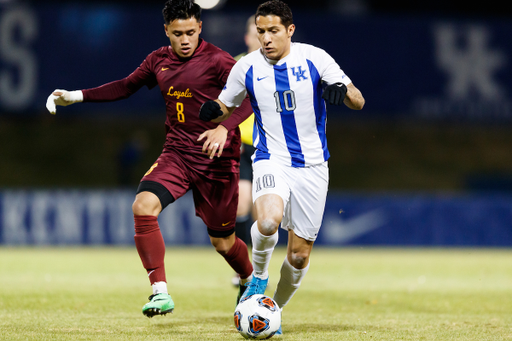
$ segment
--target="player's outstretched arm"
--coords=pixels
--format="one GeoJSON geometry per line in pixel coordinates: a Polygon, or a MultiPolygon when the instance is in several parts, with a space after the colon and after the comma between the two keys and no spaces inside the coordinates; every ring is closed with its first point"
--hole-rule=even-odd
{"type": "Polygon", "coordinates": [[[70,91],[57,89],[48,97],[46,104],[48,111],[52,114],[56,114],[56,106],[58,105],[62,106],[66,106],[83,101],[83,94],[81,90],[70,91]]]}
{"type": "Polygon", "coordinates": [[[224,121],[229,118],[236,108],[237,107],[228,107],[218,99],[214,101],[217,102],[220,106],[222,113],[222,115],[217,118],[212,120],[212,122],[219,123],[224,121]]]}
{"type": "Polygon", "coordinates": [[[235,107],[229,108],[223,103],[219,99],[215,100],[211,100],[203,103],[200,109],[199,118],[204,121],[211,121],[217,123],[221,122],[229,118],[235,109],[235,107]]]}
{"type": "Polygon", "coordinates": [[[354,86],[351,82],[347,87],[347,92],[343,102],[349,108],[355,110],[361,110],[365,104],[365,100],[363,96],[362,95],[361,91],[354,86]]]}
{"type": "Polygon", "coordinates": [[[324,90],[322,97],[323,98],[332,105],[340,105],[343,103],[351,109],[358,110],[362,109],[364,105],[365,101],[360,91],[351,83],[347,85],[340,83],[335,83],[327,86],[324,90]]]}
{"type": "Polygon", "coordinates": [[[322,98],[330,104],[333,105],[341,105],[343,102],[345,98],[347,91],[347,86],[344,84],[340,82],[332,84],[331,84],[326,87],[322,95],[322,98]]]}

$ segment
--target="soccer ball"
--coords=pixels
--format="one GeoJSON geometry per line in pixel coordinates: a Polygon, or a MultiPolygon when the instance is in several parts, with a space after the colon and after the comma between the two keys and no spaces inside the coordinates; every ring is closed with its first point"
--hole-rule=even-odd
{"type": "Polygon", "coordinates": [[[241,335],[248,339],[267,339],[273,336],[279,328],[281,324],[281,310],[273,299],[267,296],[258,294],[247,297],[241,300],[237,306],[234,313],[234,320],[235,326],[241,335]]]}

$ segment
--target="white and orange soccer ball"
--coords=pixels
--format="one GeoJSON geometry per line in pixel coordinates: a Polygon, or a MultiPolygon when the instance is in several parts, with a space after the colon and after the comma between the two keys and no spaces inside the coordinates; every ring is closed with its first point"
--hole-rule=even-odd
{"type": "Polygon", "coordinates": [[[234,315],[234,320],[235,326],[241,335],[248,339],[267,339],[273,336],[279,328],[281,324],[281,310],[273,299],[267,296],[259,294],[256,294],[248,297],[240,301],[235,310],[234,315]]]}

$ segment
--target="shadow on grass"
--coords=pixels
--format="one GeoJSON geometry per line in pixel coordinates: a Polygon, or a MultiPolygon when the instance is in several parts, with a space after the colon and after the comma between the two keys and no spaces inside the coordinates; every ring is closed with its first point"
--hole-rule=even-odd
{"type": "MultiPolygon", "coordinates": [[[[303,323],[299,324],[283,324],[283,332],[287,334],[301,333],[320,333],[352,331],[357,330],[361,330],[361,326],[341,324],[326,324],[316,323],[318,324],[310,323],[303,323]]],[[[363,329],[367,331],[378,329],[371,326],[365,326],[363,329]]]]}
{"type": "MultiPolygon", "coordinates": [[[[283,325],[283,333],[292,335],[311,334],[340,333],[359,330],[362,331],[375,331],[380,328],[367,325],[362,326],[360,325],[336,324],[314,323],[304,323],[286,324],[283,325]]],[[[187,319],[167,321],[153,325],[152,328],[163,331],[173,330],[175,331],[186,332],[188,328],[194,328],[193,326],[200,324],[204,326],[209,325],[218,325],[221,330],[231,325],[232,321],[230,318],[222,317],[215,317],[211,317],[196,319],[187,319]]],[[[236,333],[234,327],[223,332],[236,333]]]]}
{"type": "Polygon", "coordinates": [[[171,319],[159,321],[151,326],[154,328],[176,328],[188,326],[213,324],[215,325],[224,326],[229,325],[233,323],[233,319],[229,317],[223,316],[212,316],[210,317],[192,318],[180,319],[171,319]]]}

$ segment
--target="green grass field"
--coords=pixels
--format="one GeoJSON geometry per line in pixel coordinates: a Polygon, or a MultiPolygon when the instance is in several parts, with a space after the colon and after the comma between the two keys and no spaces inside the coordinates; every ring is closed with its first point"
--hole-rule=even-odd
{"type": "MultiPolygon", "coordinates": [[[[460,249],[380,249],[364,248],[328,249],[317,248],[313,252],[310,270],[298,292],[283,312],[283,340],[512,340],[512,250],[460,249]]],[[[243,340],[234,328],[232,315],[237,291],[230,284],[233,273],[212,248],[168,248],[166,256],[169,289],[176,303],[175,313],[148,319],[141,314],[141,308],[151,292],[148,280],[134,248],[0,248],[0,340],[243,340]]],[[[272,260],[268,293],[273,294],[285,249],[277,249],[272,260]]]]}

